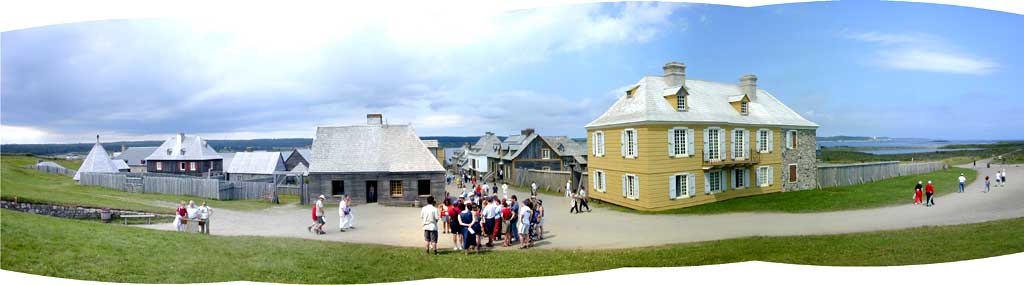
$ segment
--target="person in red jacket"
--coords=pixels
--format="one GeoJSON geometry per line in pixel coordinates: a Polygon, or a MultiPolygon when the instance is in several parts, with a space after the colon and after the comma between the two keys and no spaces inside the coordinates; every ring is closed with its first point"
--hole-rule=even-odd
{"type": "Polygon", "coordinates": [[[184,201],[181,201],[178,206],[176,210],[175,224],[177,232],[178,231],[183,231],[185,226],[187,223],[186,217],[187,213],[186,209],[184,206],[184,201]]]}
{"type": "Polygon", "coordinates": [[[935,204],[933,198],[934,191],[934,187],[932,183],[932,181],[928,181],[928,183],[925,189],[926,194],[927,198],[926,206],[930,207],[931,206],[935,204]]]}
{"type": "Polygon", "coordinates": [[[914,202],[915,205],[921,204],[923,202],[922,197],[923,196],[922,181],[919,181],[916,185],[915,187],[914,202]]]}

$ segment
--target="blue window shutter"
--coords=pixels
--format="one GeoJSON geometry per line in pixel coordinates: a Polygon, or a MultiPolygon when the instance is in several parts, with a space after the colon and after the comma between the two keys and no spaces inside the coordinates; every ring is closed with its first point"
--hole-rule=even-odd
{"type": "Polygon", "coordinates": [[[676,189],[677,191],[676,180],[677,176],[673,175],[672,175],[670,176],[669,177],[669,195],[670,199],[675,199],[676,197],[676,189]]]}
{"type": "Polygon", "coordinates": [[[687,192],[688,196],[692,197],[695,196],[695,175],[691,174],[687,174],[687,192]]]}
{"type": "Polygon", "coordinates": [[[694,129],[692,129],[688,128],[687,130],[686,128],[686,135],[687,151],[686,155],[691,156],[694,154],[694,129]]]}
{"type": "Polygon", "coordinates": [[[774,147],[773,142],[773,132],[770,130],[768,130],[767,133],[767,148],[769,153],[773,151],[774,147]]]}
{"type": "Polygon", "coordinates": [[[703,160],[705,161],[709,161],[709,137],[708,132],[709,128],[705,128],[704,130],[703,128],[703,160]]]}
{"type": "Polygon", "coordinates": [[[711,194],[710,187],[710,179],[709,172],[705,172],[704,175],[704,193],[707,194],[711,194]]]}
{"type": "Polygon", "coordinates": [[[675,156],[675,150],[674,152],[675,146],[675,129],[669,129],[667,135],[668,133],[668,154],[671,158],[675,156]]]}

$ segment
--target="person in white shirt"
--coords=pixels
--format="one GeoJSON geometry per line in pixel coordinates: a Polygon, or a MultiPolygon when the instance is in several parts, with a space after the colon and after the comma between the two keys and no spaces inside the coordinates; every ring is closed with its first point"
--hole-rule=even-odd
{"type": "Polygon", "coordinates": [[[434,205],[435,203],[433,196],[427,197],[427,205],[422,208],[421,211],[422,228],[424,232],[424,236],[426,244],[426,251],[428,255],[432,247],[436,256],[438,254],[437,249],[438,234],[437,227],[437,223],[440,218],[438,210],[434,205]]]}
{"type": "Polygon", "coordinates": [[[532,206],[531,200],[525,200],[522,206],[519,207],[519,220],[520,224],[518,228],[518,233],[522,241],[521,244],[522,244],[521,248],[528,248],[530,245],[530,236],[529,232],[530,226],[530,218],[532,215],[531,205],[532,206]]]}
{"type": "Polygon", "coordinates": [[[313,228],[316,234],[325,234],[322,228],[326,223],[324,216],[323,201],[327,198],[323,195],[320,195],[314,205],[314,214],[316,218],[316,222],[313,228]]]}
{"type": "Polygon", "coordinates": [[[488,238],[488,242],[485,246],[493,247],[493,242],[496,238],[494,229],[497,225],[499,213],[498,200],[488,197],[486,205],[483,210],[484,222],[484,231],[488,238]]]}
{"type": "Polygon", "coordinates": [[[509,198],[508,189],[508,184],[503,182],[501,188],[504,200],[509,198]]]}
{"type": "Polygon", "coordinates": [[[351,196],[345,194],[339,203],[339,229],[343,232],[347,229],[354,229],[353,223],[354,217],[352,212],[351,203],[351,196]]]}
{"type": "Polygon", "coordinates": [[[198,209],[199,221],[198,223],[201,229],[201,233],[209,235],[209,229],[210,223],[209,219],[212,214],[212,208],[208,207],[206,201],[203,201],[198,209]]]}
{"type": "MultiPolygon", "coordinates": [[[[186,218],[190,221],[194,221],[197,219],[198,213],[198,209],[195,204],[194,200],[190,200],[188,204],[188,207],[186,207],[186,214],[187,212],[186,218]]],[[[195,228],[195,224],[189,224],[188,229],[188,231],[192,232],[195,228]]]]}
{"type": "Polygon", "coordinates": [[[966,178],[964,174],[962,172],[958,178],[959,184],[959,193],[963,193],[965,188],[966,178]]]}
{"type": "Polygon", "coordinates": [[[565,194],[567,198],[568,198],[572,196],[571,185],[571,180],[569,180],[565,185],[565,194]]]}
{"type": "Polygon", "coordinates": [[[531,196],[536,196],[537,194],[538,187],[536,183],[535,182],[531,182],[531,196]]]}

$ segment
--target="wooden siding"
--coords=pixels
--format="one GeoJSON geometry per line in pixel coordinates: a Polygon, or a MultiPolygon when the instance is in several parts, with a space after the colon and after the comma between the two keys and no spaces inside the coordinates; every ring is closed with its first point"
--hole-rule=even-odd
{"type": "Polygon", "coordinates": [[[211,172],[215,175],[222,172],[223,172],[223,161],[219,159],[215,160],[188,161],[166,160],[152,160],[146,162],[147,172],[152,173],[159,173],[185,175],[196,176],[205,176],[212,164],[213,168],[211,172]],[[189,165],[186,165],[186,169],[184,171],[180,170],[180,163],[183,163],[197,162],[197,167],[196,171],[191,171],[189,165]],[[156,163],[163,163],[161,171],[156,169],[156,163]]]}
{"type": "MultiPolygon", "coordinates": [[[[605,172],[606,192],[590,191],[591,197],[612,203],[640,210],[661,210],[691,206],[740,197],[768,193],[779,192],[783,180],[779,178],[782,169],[780,152],[785,139],[778,127],[734,126],[725,124],[707,125],[686,125],[653,124],[647,125],[588,130],[588,145],[593,146],[593,132],[603,130],[605,139],[605,155],[600,157],[593,155],[593,148],[589,149],[588,170],[589,178],[597,169],[605,172]],[[703,145],[703,129],[707,127],[719,127],[725,130],[723,137],[726,141],[726,158],[732,158],[731,145],[732,141],[731,132],[738,127],[749,131],[748,147],[752,156],[756,151],[756,130],[764,128],[771,129],[773,138],[773,149],[771,153],[759,154],[759,164],[742,167],[749,169],[749,184],[756,184],[756,167],[768,165],[773,168],[773,184],[768,187],[750,187],[732,190],[731,168],[724,168],[728,187],[725,192],[714,194],[704,194],[703,145]],[[668,130],[675,127],[685,127],[694,129],[693,156],[680,158],[668,156],[668,130]],[[695,175],[695,196],[672,200],[669,196],[669,177],[678,173],[689,173],[695,175]],[[619,150],[622,131],[628,128],[637,129],[638,156],[634,158],[624,158],[619,150]],[[639,180],[639,200],[626,199],[622,194],[622,176],[626,174],[635,174],[639,180]]],[[[590,178],[587,189],[594,189],[594,182],[590,178]]]]}

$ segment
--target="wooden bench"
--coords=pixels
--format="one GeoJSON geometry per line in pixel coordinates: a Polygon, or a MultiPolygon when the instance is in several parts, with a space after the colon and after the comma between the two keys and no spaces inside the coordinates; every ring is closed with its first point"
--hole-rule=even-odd
{"type": "Polygon", "coordinates": [[[147,223],[152,224],[152,218],[156,216],[152,214],[133,214],[129,215],[121,215],[120,217],[124,219],[124,224],[126,225],[129,223],[127,222],[129,218],[147,218],[147,223]]]}

